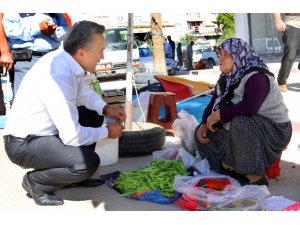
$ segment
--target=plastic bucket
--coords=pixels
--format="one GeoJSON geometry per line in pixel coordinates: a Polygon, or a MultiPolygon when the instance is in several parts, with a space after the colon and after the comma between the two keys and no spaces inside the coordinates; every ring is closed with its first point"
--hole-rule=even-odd
{"type": "Polygon", "coordinates": [[[95,152],[99,155],[100,159],[100,166],[103,166],[112,165],[118,162],[119,152],[119,140],[118,138],[114,139],[107,138],[100,140],[99,139],[96,143],[95,152]]]}

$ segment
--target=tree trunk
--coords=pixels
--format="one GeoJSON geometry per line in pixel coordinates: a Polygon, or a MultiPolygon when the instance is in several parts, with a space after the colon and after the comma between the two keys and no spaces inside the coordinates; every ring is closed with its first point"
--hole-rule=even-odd
{"type": "Polygon", "coordinates": [[[152,38],[153,48],[153,57],[154,75],[167,75],[164,48],[163,42],[164,44],[164,39],[162,31],[162,18],[160,13],[151,13],[151,19],[150,17],[151,25],[152,38]]]}

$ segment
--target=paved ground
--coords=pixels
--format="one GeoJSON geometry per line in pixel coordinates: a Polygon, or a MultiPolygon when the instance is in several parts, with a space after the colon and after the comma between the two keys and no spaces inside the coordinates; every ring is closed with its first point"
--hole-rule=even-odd
{"type": "MultiPolygon", "coordinates": [[[[106,210],[111,211],[175,211],[182,210],[174,205],[162,205],[146,202],[132,200],[122,197],[116,192],[105,185],[94,188],[72,188],[56,192],[57,194],[65,199],[65,204],[58,207],[43,207],[35,205],[34,202],[26,197],[25,192],[21,187],[21,183],[22,177],[26,171],[10,162],[7,157],[4,150],[2,138],[0,138],[0,177],[1,183],[0,190],[1,194],[0,207],[0,216],[15,215],[14,212],[18,212],[22,216],[24,211],[29,215],[34,216],[37,212],[42,214],[50,212],[54,213],[71,212],[76,212],[85,213],[102,211],[106,210]]],[[[296,69],[297,64],[294,64],[288,85],[289,91],[283,94],[286,103],[290,111],[290,117],[293,123],[294,129],[292,139],[287,149],[283,152],[281,164],[281,176],[276,180],[271,180],[269,188],[271,195],[281,196],[296,201],[300,201],[300,145],[300,115],[300,106],[299,102],[300,94],[300,71],[296,69]]],[[[128,158],[120,158],[117,165],[101,167],[101,173],[104,174],[117,170],[124,171],[134,169],[146,164],[151,158],[151,156],[128,158]]],[[[214,83],[219,75],[218,68],[211,70],[202,70],[196,75],[184,76],[194,80],[202,80],[214,83]]],[[[273,63],[268,65],[274,73],[278,74],[279,63],[273,63]]],[[[4,130],[0,130],[1,137],[4,130]]]]}

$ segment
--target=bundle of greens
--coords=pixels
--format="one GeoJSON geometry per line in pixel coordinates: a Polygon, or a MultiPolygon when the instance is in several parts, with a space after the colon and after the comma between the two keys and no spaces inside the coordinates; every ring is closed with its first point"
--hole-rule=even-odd
{"type": "Polygon", "coordinates": [[[136,193],[147,191],[156,190],[160,190],[162,195],[166,197],[172,197],[174,193],[174,189],[173,187],[174,183],[174,179],[176,175],[181,175],[185,176],[189,174],[182,161],[183,160],[172,160],[154,159],[146,166],[134,171],[124,172],[119,176],[115,183],[115,185],[121,192],[123,196],[127,196],[136,193]]]}

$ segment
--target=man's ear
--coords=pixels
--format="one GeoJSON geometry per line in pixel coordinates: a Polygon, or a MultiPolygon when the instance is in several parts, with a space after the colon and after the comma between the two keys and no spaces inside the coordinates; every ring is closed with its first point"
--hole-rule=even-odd
{"type": "Polygon", "coordinates": [[[79,48],[76,53],[77,55],[78,53],[78,57],[83,57],[84,55],[84,49],[83,48],[79,48]]]}

